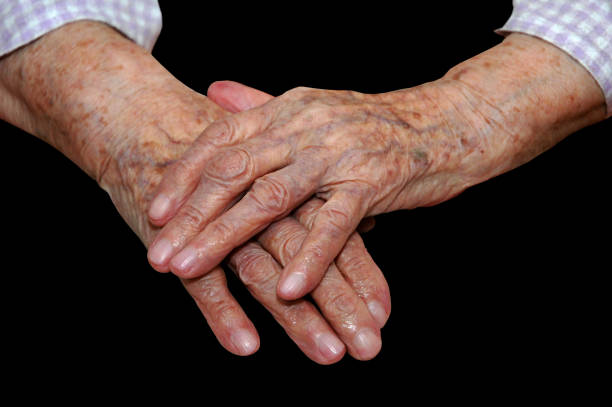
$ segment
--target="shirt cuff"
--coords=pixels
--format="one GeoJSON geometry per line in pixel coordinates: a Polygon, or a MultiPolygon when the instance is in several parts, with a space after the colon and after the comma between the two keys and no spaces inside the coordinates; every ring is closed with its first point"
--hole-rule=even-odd
{"type": "Polygon", "coordinates": [[[535,36],[551,43],[563,50],[584,66],[602,88],[607,104],[607,117],[612,116],[612,2],[597,0],[572,0],[568,1],[548,0],[513,0],[514,7],[512,15],[505,25],[495,32],[503,35],[513,32],[520,32],[535,36]]]}
{"type": "Polygon", "coordinates": [[[161,12],[157,0],[9,0],[0,2],[0,56],[10,52],[69,22],[87,19],[107,23],[149,51],[151,51],[159,35],[162,25],[161,12]]]}

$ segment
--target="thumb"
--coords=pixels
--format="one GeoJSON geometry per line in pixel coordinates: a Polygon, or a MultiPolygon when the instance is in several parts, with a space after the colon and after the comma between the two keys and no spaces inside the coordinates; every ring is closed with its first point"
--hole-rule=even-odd
{"type": "Polygon", "coordinates": [[[211,84],[206,95],[214,102],[231,113],[235,113],[253,108],[261,105],[273,98],[273,96],[234,81],[218,81],[211,84]]]}

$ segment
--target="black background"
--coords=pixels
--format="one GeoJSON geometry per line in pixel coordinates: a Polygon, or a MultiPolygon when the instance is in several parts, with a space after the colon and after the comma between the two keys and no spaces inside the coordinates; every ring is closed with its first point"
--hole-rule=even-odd
{"type": "MultiPolygon", "coordinates": [[[[604,276],[609,273],[609,154],[612,124],[609,120],[572,135],[555,148],[520,168],[469,190],[453,200],[434,207],[378,216],[376,228],[363,238],[390,283],[394,311],[383,333],[383,348],[377,359],[359,363],[347,355],[339,364],[323,368],[308,360],[268,315],[230,274],[230,288],[260,331],[261,348],[256,355],[242,359],[223,350],[179,282],[170,275],[157,274],[148,266],[145,248],[118,215],[106,194],[71,162],[43,143],[5,123],[0,123],[3,139],[3,259],[3,310],[4,366],[15,377],[38,384],[56,377],[83,386],[116,381],[127,383],[146,374],[155,377],[149,390],[161,390],[169,379],[192,379],[211,392],[211,380],[227,381],[237,387],[264,379],[271,395],[287,380],[295,382],[287,388],[300,396],[323,388],[353,394],[398,390],[410,399],[420,394],[434,399],[442,395],[480,394],[487,389],[499,389],[498,396],[504,398],[521,389],[541,389],[544,384],[585,375],[588,361],[598,363],[602,328],[609,323],[609,312],[604,312],[604,276]]],[[[368,6],[307,3],[208,6],[200,11],[182,2],[161,1],[165,27],[152,54],[180,80],[203,94],[212,80],[233,79],[276,95],[296,86],[380,92],[409,87],[437,79],[454,65],[502,41],[492,30],[502,26],[511,12],[511,1],[465,2],[406,2],[403,10],[394,2],[377,2],[368,6]]]]}

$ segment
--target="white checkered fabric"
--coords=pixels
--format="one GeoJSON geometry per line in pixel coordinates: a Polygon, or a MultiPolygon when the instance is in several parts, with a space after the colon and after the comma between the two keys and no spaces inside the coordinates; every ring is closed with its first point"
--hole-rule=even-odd
{"type": "Polygon", "coordinates": [[[0,0],[0,56],[10,52],[34,40],[48,32],[69,22],[86,19],[104,22],[112,26],[151,52],[160,32],[162,24],[161,12],[157,0],[0,0]]]}
{"type": "Polygon", "coordinates": [[[592,75],[601,87],[607,102],[608,116],[612,116],[612,0],[513,0],[514,7],[512,15],[509,20],[498,32],[505,34],[511,32],[521,32],[541,38],[555,45],[566,52],[582,64],[592,75]]]}

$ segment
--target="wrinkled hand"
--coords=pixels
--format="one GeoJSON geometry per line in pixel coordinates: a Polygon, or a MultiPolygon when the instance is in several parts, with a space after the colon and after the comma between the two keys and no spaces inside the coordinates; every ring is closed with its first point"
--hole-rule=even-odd
{"type": "MultiPolygon", "coordinates": [[[[199,276],[214,267],[227,253],[276,219],[281,218],[313,194],[326,201],[317,214],[310,231],[296,256],[284,267],[277,293],[284,299],[300,298],[314,287],[364,215],[435,204],[451,198],[471,186],[517,167],[550,148],[572,132],[606,118],[606,104],[602,90],[583,66],[560,49],[536,37],[514,33],[498,45],[454,67],[442,79],[413,88],[377,95],[300,88],[292,90],[259,108],[225,118],[210,126],[190,149],[182,160],[167,173],[149,215],[154,222],[167,223],[160,235],[170,241],[180,241],[167,255],[168,262],[163,265],[179,276],[199,276]]],[[[217,100],[228,98],[239,84],[226,83],[211,88],[208,95],[217,100]]]]}
{"type": "MultiPolygon", "coordinates": [[[[312,298],[318,309],[308,300],[289,302],[280,300],[276,295],[276,287],[282,267],[295,255],[320,205],[320,201],[312,200],[297,210],[294,216],[272,224],[257,240],[237,250],[229,256],[230,265],[255,298],[270,311],[292,339],[309,358],[321,364],[335,363],[342,358],[346,350],[356,359],[365,360],[373,358],[381,349],[380,328],[386,323],[390,306],[387,284],[381,272],[371,259],[358,235],[354,234],[335,264],[331,265],[321,283],[312,293],[312,298]]],[[[259,340],[255,328],[227,288],[223,270],[217,267],[210,274],[197,278],[181,280],[196,302],[221,344],[227,349],[239,355],[247,355],[257,351],[259,340]]],[[[113,184],[122,186],[120,191],[111,195],[120,212],[130,218],[140,218],[135,229],[142,236],[141,226],[152,238],[157,231],[145,222],[148,199],[160,178],[156,171],[167,166],[169,161],[158,162],[152,166],[159,154],[168,154],[172,144],[155,145],[155,151],[130,147],[129,159],[120,163],[119,174],[134,171],[134,160],[139,156],[145,160],[140,177],[113,184]],[[147,185],[148,194],[138,190],[139,185],[147,185]],[[135,187],[139,199],[135,200],[133,193],[135,187]],[[127,197],[124,191],[131,191],[127,197]]],[[[169,134],[177,134],[178,129],[168,129],[158,135],[164,138],[169,134]]],[[[164,101],[157,100],[157,105],[169,110],[164,101]]],[[[149,115],[151,111],[141,110],[140,117],[144,114],[149,115]]],[[[189,117],[183,117],[179,122],[188,121],[189,117]]],[[[119,152],[120,156],[126,157],[125,152],[119,152]]],[[[107,173],[105,183],[110,180],[107,173]]]]}
{"type": "MultiPolygon", "coordinates": [[[[456,66],[441,79],[415,88],[378,95],[308,89],[296,89],[258,108],[222,119],[207,129],[181,161],[168,172],[149,215],[160,224],[175,216],[159,235],[176,243],[175,237],[182,234],[180,244],[172,247],[167,259],[180,252],[169,264],[178,275],[200,275],[215,265],[227,252],[294,208],[314,194],[324,200],[297,254],[285,264],[278,290],[281,297],[288,299],[300,297],[314,287],[363,216],[394,210],[435,204],[451,198],[471,186],[512,169],[532,159],[575,131],[606,118],[606,105],[602,90],[583,66],[555,46],[529,35],[511,34],[499,45],[456,66]]],[[[216,100],[230,99],[238,84],[212,86],[209,94],[216,100]]]]}
{"type": "MultiPolygon", "coordinates": [[[[169,165],[179,158],[208,124],[227,115],[225,111],[205,97],[187,88],[175,79],[147,53],[105,25],[91,22],[81,22],[64,26],[1,61],[2,113],[17,125],[53,145],[74,161],[107,191],[120,214],[147,246],[159,231],[149,223],[146,214],[153,194],[169,165]]],[[[319,310],[309,301],[284,302],[275,297],[275,287],[281,266],[289,260],[299,246],[320,203],[314,199],[289,218],[275,224],[255,242],[237,250],[230,258],[231,266],[263,305],[268,308],[290,336],[309,357],[319,363],[332,363],[341,359],[346,349],[358,359],[368,359],[376,355],[381,345],[379,328],[384,324],[390,309],[387,284],[369,256],[358,235],[354,236],[313,296],[319,310]]],[[[182,280],[222,345],[234,354],[245,355],[257,351],[259,340],[255,328],[228,290],[223,270],[217,267],[206,276],[182,280]]]]}
{"type": "MultiPolygon", "coordinates": [[[[449,199],[471,186],[517,167],[550,148],[570,134],[606,117],[606,102],[601,89],[586,69],[562,50],[536,37],[514,33],[498,45],[454,67],[442,79],[414,88],[377,95],[300,88],[293,90],[258,108],[219,120],[208,128],[179,163],[167,173],[149,214],[153,221],[166,225],[160,235],[169,241],[180,242],[167,254],[164,266],[181,276],[198,276],[210,270],[231,250],[314,194],[326,201],[317,214],[310,231],[296,256],[284,267],[277,293],[284,299],[300,298],[314,287],[363,216],[433,204],[449,199]]],[[[227,98],[239,84],[213,86],[209,95],[217,100],[227,98]]]]}
{"type": "MultiPolygon", "coordinates": [[[[441,202],[462,191],[469,184],[459,171],[446,171],[457,152],[469,151],[478,156],[481,131],[465,112],[456,110],[458,104],[469,105],[466,96],[443,81],[408,90],[376,95],[300,88],[290,91],[258,108],[224,118],[207,128],[178,164],[166,174],[150,213],[151,219],[159,225],[168,222],[158,237],[167,249],[155,268],[189,278],[202,275],[216,265],[235,247],[243,243],[275,220],[283,217],[314,194],[325,201],[314,221],[311,230],[297,254],[285,267],[278,292],[285,299],[300,298],[314,288],[364,216],[441,202]]],[[[239,84],[221,83],[211,88],[208,95],[215,100],[226,99],[239,84]]]]}
{"type": "Polygon", "coordinates": [[[373,358],[381,349],[380,328],[386,323],[389,306],[387,293],[388,288],[382,275],[368,254],[362,241],[357,234],[353,234],[340,255],[327,271],[321,282],[312,292],[312,298],[320,312],[306,299],[287,302],[277,298],[276,288],[282,267],[294,257],[306,236],[318,209],[324,204],[321,200],[313,199],[301,207],[294,216],[285,218],[272,224],[259,236],[256,243],[248,243],[230,256],[230,265],[257,300],[267,308],[295,342],[310,358],[320,363],[331,363],[341,359],[345,343],[350,354],[357,359],[366,360],[373,358]]]}
{"type": "MultiPolygon", "coordinates": [[[[328,364],[340,360],[347,349],[353,357],[363,360],[374,358],[381,348],[380,328],[384,325],[388,316],[389,304],[388,288],[382,274],[371,259],[358,235],[354,234],[335,264],[331,265],[320,285],[311,293],[318,310],[309,300],[300,300],[289,303],[277,298],[275,289],[282,268],[295,254],[321,204],[318,200],[312,200],[300,208],[293,216],[272,224],[255,242],[249,243],[230,255],[229,260],[231,267],[257,300],[267,308],[305,354],[317,363],[328,364]]],[[[183,283],[198,305],[220,342],[229,350],[235,353],[245,355],[257,351],[259,340],[255,328],[239,305],[227,290],[225,277],[221,268],[216,268],[211,274],[199,278],[183,279],[183,283]]],[[[148,184],[147,190],[152,191],[159,180],[158,174],[147,173],[159,153],[168,154],[167,147],[174,148],[171,143],[158,145],[146,155],[145,175],[136,182],[129,180],[122,184],[130,186],[130,191],[137,185],[148,184]]],[[[147,202],[146,198],[133,206],[134,200],[123,195],[111,193],[118,208],[127,203],[126,209],[142,219],[147,202]]],[[[142,155],[144,151],[132,149],[129,160],[121,165],[123,169],[118,173],[126,173],[133,168],[135,154],[142,155]]],[[[179,129],[168,129],[162,133],[164,139],[178,133],[179,129]]],[[[166,101],[158,100],[156,106],[170,110],[172,106],[166,106],[166,101]]],[[[144,105],[139,117],[152,113],[144,105]]],[[[191,119],[175,114],[174,119],[180,118],[179,124],[191,119]]],[[[167,167],[167,160],[153,166],[153,168],[167,167]]],[[[151,103],[152,97],[146,99],[146,103],[151,103]]],[[[146,229],[151,227],[139,221],[146,229]]],[[[194,97],[192,104],[198,100],[194,97]]]]}
{"type": "MultiPolygon", "coordinates": [[[[225,112],[207,99],[181,85],[148,54],[102,23],[80,22],[64,26],[0,60],[0,116],[56,147],[96,180],[108,192],[120,213],[146,245],[159,233],[147,220],[146,212],[163,175],[213,120],[217,120],[166,178],[150,215],[161,225],[178,212],[201,207],[210,220],[194,210],[193,224],[186,228],[174,252],[193,240],[216,250],[201,254],[205,264],[192,275],[204,272],[215,257],[230,250],[272,221],[271,228],[230,257],[230,265],[309,356],[320,363],[333,363],[345,351],[333,337],[341,336],[356,357],[367,358],[377,352],[377,332],[349,285],[370,307],[381,325],[390,311],[386,284],[350,226],[359,221],[348,216],[353,213],[373,214],[397,208],[431,204],[446,199],[471,185],[526,162],[572,132],[604,118],[606,105],[601,90],[587,71],[557,48],[529,36],[511,35],[503,44],[451,70],[443,80],[413,89],[377,95],[297,89],[257,109],[224,119],[225,112]],[[327,320],[307,301],[284,302],[274,295],[281,267],[298,268],[311,253],[313,261],[305,264],[308,286],[326,269],[330,269],[312,295],[327,320]],[[273,223],[314,193],[325,199],[308,202],[291,217],[273,223]],[[338,233],[329,247],[317,242],[324,230],[338,233]],[[197,181],[205,168],[202,184],[211,186],[216,199],[210,201],[197,181]],[[334,265],[332,261],[343,237],[351,236],[334,265]],[[231,193],[224,195],[218,184],[225,182],[231,193]],[[249,191],[252,180],[266,173],[249,191]],[[198,233],[212,231],[208,241],[198,233]],[[254,217],[238,219],[240,212],[254,217]],[[225,146],[223,155],[213,149],[225,146]],[[388,157],[399,159],[390,166],[388,157]],[[368,172],[368,161],[376,163],[368,172]],[[231,174],[238,181],[234,189],[231,174]]],[[[259,345],[254,327],[228,291],[222,269],[216,268],[207,274],[183,280],[224,347],[237,354],[251,354],[259,345]]],[[[181,234],[171,222],[156,242],[181,234]]],[[[211,88],[216,100],[222,100],[232,85],[211,88]]]]}

